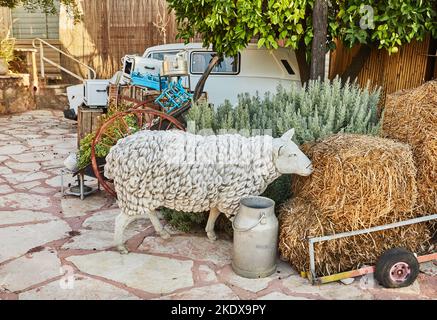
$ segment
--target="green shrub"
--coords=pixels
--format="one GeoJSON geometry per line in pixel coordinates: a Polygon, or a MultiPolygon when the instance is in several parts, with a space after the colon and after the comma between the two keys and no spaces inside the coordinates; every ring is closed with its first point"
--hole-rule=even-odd
{"type": "Polygon", "coordinates": [[[173,210],[166,208],[160,208],[160,211],[163,215],[166,221],[179,230],[183,232],[189,232],[196,225],[202,225],[206,224],[208,216],[204,213],[193,213],[181,212],[173,210]]]}
{"type": "MultiPolygon", "coordinates": [[[[123,117],[124,121],[130,129],[129,134],[123,125],[121,119],[113,121],[111,125],[106,128],[105,133],[101,138],[100,142],[95,145],[96,158],[105,158],[109,152],[111,147],[120,139],[127,135],[137,132],[140,128],[137,117],[131,113],[123,117]]],[[[80,140],[80,146],[77,154],[78,164],[78,168],[82,169],[91,164],[91,149],[92,143],[95,137],[95,133],[90,133],[80,140]]],[[[118,113],[128,110],[130,105],[126,104],[121,104],[117,105],[111,103],[108,108],[107,113],[100,116],[98,122],[99,120],[100,125],[118,113]]]]}
{"type": "MultiPolygon", "coordinates": [[[[79,149],[77,153],[78,165],[78,169],[82,169],[86,167],[91,164],[91,146],[93,141],[95,137],[95,133],[89,133],[80,141],[80,145],[79,149]]],[[[102,142],[96,145],[96,158],[104,158],[109,153],[110,147],[114,142],[114,141],[107,137],[103,137],[102,142]]]]}
{"type": "Polygon", "coordinates": [[[291,175],[282,175],[276,180],[271,184],[270,184],[262,195],[263,196],[275,200],[276,209],[278,209],[280,205],[288,200],[292,196],[291,189],[291,175]]]}
{"type": "MultiPolygon", "coordinates": [[[[15,58],[14,49],[15,51],[15,38],[10,37],[10,29],[2,29],[4,28],[0,29],[0,59],[4,61],[7,64],[11,63],[15,58]]],[[[0,23],[2,22],[0,18],[0,23]]]]}
{"type": "MultiPolygon", "coordinates": [[[[334,133],[343,132],[366,134],[378,134],[380,127],[380,118],[378,114],[378,104],[381,90],[370,91],[368,88],[362,89],[355,83],[347,83],[343,86],[338,78],[332,81],[311,81],[301,89],[294,85],[287,90],[282,87],[278,87],[276,94],[266,94],[264,98],[243,94],[239,96],[237,104],[234,109],[230,103],[226,102],[215,109],[204,104],[198,104],[193,106],[185,117],[191,130],[195,129],[198,134],[205,133],[204,129],[211,129],[210,133],[219,133],[223,130],[234,130],[243,134],[271,134],[275,137],[280,136],[291,128],[295,128],[295,142],[299,144],[316,141],[334,133]]],[[[277,208],[291,196],[290,186],[291,175],[281,177],[269,186],[263,195],[275,200],[277,208]]],[[[167,214],[171,224],[173,214],[170,210],[167,214]]],[[[189,219],[197,213],[183,215],[189,219]]],[[[178,216],[178,224],[184,218],[178,216]]]]}
{"type": "MultiPolygon", "coordinates": [[[[190,213],[177,211],[166,208],[159,208],[160,212],[162,213],[164,218],[169,224],[173,226],[177,229],[183,232],[187,233],[191,231],[196,227],[203,228],[205,227],[207,222],[209,213],[206,212],[202,213],[190,213]]],[[[224,233],[232,236],[232,226],[229,220],[222,213],[217,220],[215,226],[215,231],[223,231],[224,233]]]]}
{"type": "Polygon", "coordinates": [[[246,93],[239,96],[237,105],[234,109],[228,101],[214,110],[204,104],[194,105],[187,115],[187,121],[194,121],[196,132],[209,127],[217,134],[223,129],[227,130],[232,129],[253,134],[271,133],[275,137],[280,136],[291,128],[295,128],[295,141],[300,144],[320,139],[334,133],[343,132],[349,132],[367,134],[375,134],[379,132],[380,124],[380,119],[378,115],[378,105],[380,94],[380,90],[372,91],[362,89],[355,83],[347,83],[342,87],[340,79],[337,78],[331,82],[311,81],[301,89],[293,84],[289,91],[280,86],[275,94],[266,94],[263,100],[258,95],[252,96],[246,93]]]}

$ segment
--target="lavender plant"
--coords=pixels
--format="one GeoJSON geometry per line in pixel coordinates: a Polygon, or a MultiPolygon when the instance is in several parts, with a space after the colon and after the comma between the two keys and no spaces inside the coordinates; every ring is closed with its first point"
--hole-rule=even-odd
{"type": "Polygon", "coordinates": [[[289,89],[279,86],[275,95],[267,93],[263,99],[259,95],[251,96],[247,93],[239,96],[237,105],[233,107],[228,101],[215,109],[203,104],[193,106],[187,116],[187,120],[195,122],[196,130],[211,128],[216,134],[225,129],[244,130],[254,134],[269,132],[275,137],[280,136],[290,128],[296,128],[295,140],[300,144],[320,139],[334,133],[343,132],[370,134],[375,134],[379,132],[380,124],[380,118],[378,114],[378,106],[380,95],[380,90],[371,90],[367,88],[362,89],[355,83],[347,83],[343,86],[340,79],[336,78],[332,81],[309,81],[302,89],[294,84],[289,89]]]}

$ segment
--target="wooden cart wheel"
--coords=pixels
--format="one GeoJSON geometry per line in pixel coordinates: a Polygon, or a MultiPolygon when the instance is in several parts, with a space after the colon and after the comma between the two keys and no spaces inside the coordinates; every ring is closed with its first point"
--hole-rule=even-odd
{"type": "Polygon", "coordinates": [[[115,100],[117,105],[122,104],[127,105],[129,110],[134,109],[140,109],[149,108],[153,109],[160,110],[160,106],[155,103],[156,98],[160,95],[160,91],[151,90],[144,94],[140,97],[136,97],[136,95],[132,93],[128,95],[118,94],[115,100]]]}
{"type": "Polygon", "coordinates": [[[104,158],[98,156],[98,148],[104,148],[108,149],[117,143],[118,140],[141,130],[165,130],[176,129],[185,131],[184,126],[177,120],[173,117],[162,112],[148,108],[143,109],[134,109],[118,113],[109,119],[99,128],[91,145],[91,159],[93,171],[99,182],[108,193],[114,197],[116,197],[115,189],[112,182],[104,177],[104,158]]]}

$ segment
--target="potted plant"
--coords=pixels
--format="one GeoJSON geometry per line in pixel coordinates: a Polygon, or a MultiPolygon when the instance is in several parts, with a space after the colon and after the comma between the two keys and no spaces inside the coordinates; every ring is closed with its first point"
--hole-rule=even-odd
{"type": "Polygon", "coordinates": [[[10,29],[5,30],[7,31],[1,32],[4,30],[0,30],[0,37],[1,35],[0,42],[0,75],[6,75],[9,71],[9,63],[14,60],[15,38],[10,37],[10,29]]]}

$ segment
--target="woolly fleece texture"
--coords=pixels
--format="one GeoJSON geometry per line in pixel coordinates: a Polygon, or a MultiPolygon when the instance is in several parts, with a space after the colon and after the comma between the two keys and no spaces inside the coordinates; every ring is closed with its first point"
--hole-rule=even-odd
{"type": "Polygon", "coordinates": [[[114,180],[119,205],[124,214],[133,215],[145,214],[149,211],[161,207],[188,212],[203,212],[216,207],[228,217],[235,215],[239,208],[240,199],[245,196],[261,194],[271,183],[281,175],[275,167],[273,156],[273,138],[269,136],[244,137],[239,135],[223,135],[201,136],[175,130],[169,131],[142,131],[120,140],[110,151],[106,159],[105,172],[106,177],[114,180]]]}

